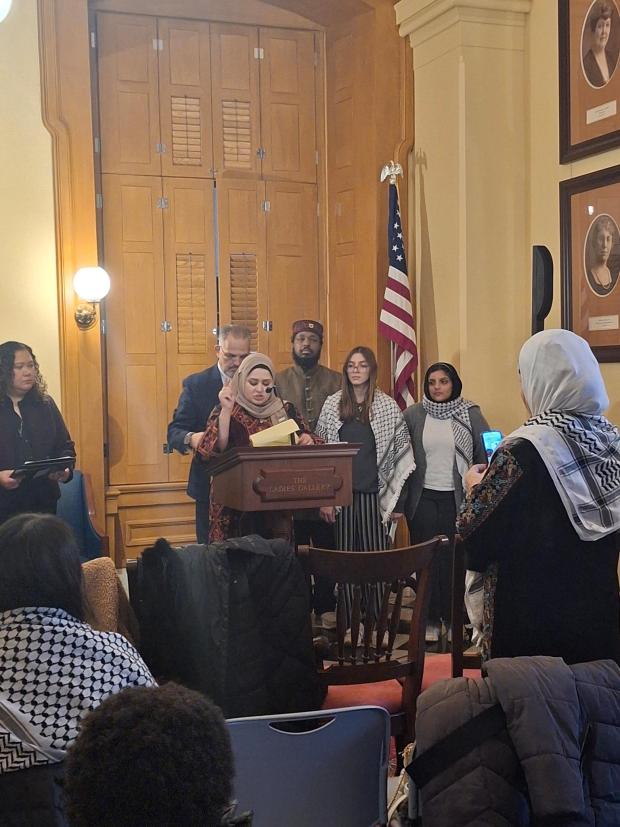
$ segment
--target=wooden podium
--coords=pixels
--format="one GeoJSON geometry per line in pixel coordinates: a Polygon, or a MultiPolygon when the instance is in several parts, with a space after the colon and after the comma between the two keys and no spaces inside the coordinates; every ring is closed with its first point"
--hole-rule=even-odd
{"type": "Polygon", "coordinates": [[[356,443],[339,443],[323,445],[233,448],[208,464],[212,478],[211,489],[214,501],[248,515],[246,519],[242,518],[242,534],[257,533],[268,538],[281,538],[293,542],[293,510],[316,509],[322,506],[349,505],[352,501],[352,459],[361,446],[356,443]]]}
{"type": "Polygon", "coordinates": [[[212,491],[215,501],[241,512],[272,511],[286,511],[302,509],[314,509],[324,506],[349,505],[352,501],[352,459],[361,446],[355,443],[337,443],[322,445],[270,447],[248,447],[232,449],[210,463],[209,470],[212,476],[212,491]]]}

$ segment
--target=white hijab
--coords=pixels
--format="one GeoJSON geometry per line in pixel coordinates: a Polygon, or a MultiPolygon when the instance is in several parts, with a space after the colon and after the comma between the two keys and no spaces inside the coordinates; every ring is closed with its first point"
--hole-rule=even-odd
{"type": "Polygon", "coordinates": [[[507,443],[519,438],[530,441],[541,456],[566,509],[571,522],[582,540],[593,541],[620,529],[620,432],[601,413],[610,405],[598,363],[586,341],[570,331],[557,329],[543,331],[534,335],[523,345],[519,357],[519,369],[524,397],[531,412],[531,418],[505,439],[507,443]]]}

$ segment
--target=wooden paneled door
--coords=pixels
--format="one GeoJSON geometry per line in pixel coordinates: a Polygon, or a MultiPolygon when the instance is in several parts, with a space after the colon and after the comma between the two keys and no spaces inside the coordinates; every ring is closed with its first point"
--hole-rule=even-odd
{"type": "MultiPolygon", "coordinates": [[[[169,419],[176,406],[184,377],[192,373],[200,371],[214,362],[216,338],[213,332],[217,323],[217,306],[214,245],[214,182],[210,180],[164,178],[163,191],[167,206],[163,211],[164,238],[166,319],[171,329],[166,333],[167,371],[167,410],[169,419]]],[[[186,480],[191,456],[174,452],[169,455],[169,481],[186,480]]]]}
{"type": "Polygon", "coordinates": [[[105,252],[104,265],[114,278],[114,288],[106,299],[107,330],[109,475],[111,484],[159,482],[168,478],[168,457],[162,449],[166,431],[168,401],[166,391],[166,345],[161,326],[165,316],[161,179],[142,176],[103,175],[105,252]]]}
{"type": "Polygon", "coordinates": [[[166,176],[213,177],[210,56],[209,24],[198,21],[159,19],[158,24],[159,41],[161,46],[159,53],[159,104],[160,110],[162,153],[161,158],[162,174],[166,176]]]}
{"type": "Polygon", "coordinates": [[[264,158],[262,162],[262,173],[265,178],[291,181],[316,182],[318,161],[315,120],[316,97],[315,92],[315,46],[313,33],[280,29],[260,29],[259,36],[261,53],[260,70],[261,120],[261,142],[264,149],[264,158]]]}
{"type": "Polygon", "coordinates": [[[225,179],[217,181],[217,195],[219,250],[219,280],[220,318],[222,322],[247,325],[252,332],[252,349],[268,352],[269,336],[263,324],[269,319],[266,253],[265,220],[265,184],[261,181],[225,179]]]}
{"type": "Polygon", "coordinates": [[[319,312],[318,279],[318,237],[317,186],[310,184],[267,182],[266,187],[266,196],[269,207],[266,223],[268,313],[272,328],[269,334],[269,345],[268,352],[278,371],[289,366],[291,361],[291,324],[297,318],[318,318],[319,312]]]}
{"type": "Polygon", "coordinates": [[[97,17],[99,92],[101,119],[100,128],[102,172],[106,173],[159,175],[161,171],[159,148],[160,134],[158,93],[157,20],[148,16],[98,13],[97,17]]]}
{"type": "Polygon", "coordinates": [[[260,152],[259,71],[258,30],[254,27],[226,24],[211,24],[211,44],[214,158],[217,177],[258,177],[261,169],[260,152]]]}

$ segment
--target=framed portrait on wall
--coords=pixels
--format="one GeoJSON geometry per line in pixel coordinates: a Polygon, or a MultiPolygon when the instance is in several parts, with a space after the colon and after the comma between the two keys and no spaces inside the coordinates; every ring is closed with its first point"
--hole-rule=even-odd
{"type": "Polygon", "coordinates": [[[609,149],[620,144],[620,0],[558,0],[559,46],[560,156],[560,162],[564,163],[609,149]]]}
{"type": "Polygon", "coordinates": [[[620,179],[620,165],[562,182],[560,188],[561,271],[562,275],[562,325],[586,339],[598,360],[603,362],[620,361],[620,179]]]}

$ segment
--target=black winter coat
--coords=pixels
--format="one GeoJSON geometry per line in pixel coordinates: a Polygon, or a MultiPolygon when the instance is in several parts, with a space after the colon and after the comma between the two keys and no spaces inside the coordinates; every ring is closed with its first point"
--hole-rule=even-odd
{"type": "Polygon", "coordinates": [[[229,717],[295,712],[320,708],[325,692],[318,679],[312,643],[308,587],[298,561],[289,545],[283,540],[265,540],[255,534],[219,543],[172,548],[165,540],[158,540],[155,546],[145,551],[138,565],[138,603],[132,593],[132,600],[140,621],[143,657],[158,679],[174,679],[211,697],[229,717]]]}

